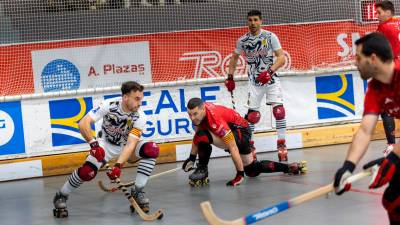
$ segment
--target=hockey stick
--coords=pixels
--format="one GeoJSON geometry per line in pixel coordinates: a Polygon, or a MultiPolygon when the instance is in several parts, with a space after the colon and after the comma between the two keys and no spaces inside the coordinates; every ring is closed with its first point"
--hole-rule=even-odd
{"type": "Polygon", "coordinates": [[[234,97],[233,92],[234,91],[230,91],[232,104],[233,109],[236,110],[235,105],[234,97]]]}
{"type": "MultiPolygon", "coordinates": [[[[319,197],[325,195],[334,190],[333,183],[327,185],[306,193],[291,199],[287,201],[284,201],[273,206],[265,208],[255,213],[249,214],[241,218],[234,220],[230,221],[221,219],[215,214],[209,201],[202,202],[200,205],[204,216],[210,225],[249,225],[282,212],[288,209],[301,204],[319,197]]],[[[348,178],[347,182],[351,183],[363,178],[371,175],[371,171],[363,171],[348,178]]]]}
{"type": "Polygon", "coordinates": [[[125,186],[120,185],[120,179],[118,178],[117,177],[116,182],[118,186],[118,189],[122,190],[122,191],[127,198],[131,205],[142,219],[146,221],[153,221],[158,219],[162,219],[163,215],[163,213],[161,209],[158,209],[155,213],[151,214],[148,214],[143,211],[129,192],[125,186]]]}
{"type": "MultiPolygon", "coordinates": [[[[126,183],[120,183],[117,187],[113,187],[109,188],[105,186],[103,182],[100,179],[98,182],[99,188],[105,192],[111,192],[109,193],[115,192],[119,190],[119,187],[129,187],[134,185],[136,183],[133,181],[126,183]]],[[[151,176],[150,175],[149,179],[157,178],[156,177],[171,173],[178,171],[178,170],[182,168],[178,167],[176,168],[162,172],[159,173],[151,176]]],[[[109,168],[109,165],[106,165],[106,167],[108,166],[109,168]]]]}

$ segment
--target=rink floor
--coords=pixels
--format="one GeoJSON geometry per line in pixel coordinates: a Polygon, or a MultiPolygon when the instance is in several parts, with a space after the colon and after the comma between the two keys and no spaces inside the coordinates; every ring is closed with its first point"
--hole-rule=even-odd
{"type": "MultiPolygon", "coordinates": [[[[289,151],[289,161],[307,160],[309,173],[302,176],[290,176],[279,173],[271,174],[263,174],[256,178],[248,178],[239,187],[233,188],[226,187],[225,183],[235,175],[234,167],[230,158],[211,159],[209,166],[210,185],[202,188],[192,188],[188,185],[187,174],[181,170],[177,172],[151,179],[146,188],[146,194],[150,199],[152,211],[162,207],[165,215],[163,219],[155,222],[144,222],[135,214],[130,214],[129,203],[122,193],[106,193],[100,190],[97,184],[97,180],[103,180],[108,186],[108,179],[104,172],[100,173],[93,182],[83,184],[79,190],[70,195],[68,202],[69,217],[61,219],[54,218],[52,211],[52,201],[54,194],[63,184],[69,176],[58,176],[0,183],[0,224],[9,225],[27,225],[31,224],[44,225],[100,225],[147,224],[192,225],[208,224],[203,217],[199,205],[202,201],[210,200],[217,215],[226,220],[233,220],[322,186],[331,182],[336,169],[341,165],[346,154],[348,144],[313,148],[309,148],[289,151]]],[[[386,214],[380,202],[384,188],[373,190],[367,189],[369,177],[353,185],[352,191],[339,197],[333,194],[328,198],[324,197],[311,201],[259,222],[255,224],[305,225],[330,225],[361,224],[365,225],[388,224],[386,214]]],[[[371,143],[369,152],[365,156],[362,163],[381,156],[386,142],[376,141],[371,143]]],[[[182,163],[159,164],[153,174],[175,168],[182,163]]],[[[136,168],[123,169],[122,180],[127,181],[133,180],[136,168]]],[[[259,159],[277,160],[276,152],[257,155],[259,159]]],[[[360,165],[356,171],[360,171],[360,165]]]]}

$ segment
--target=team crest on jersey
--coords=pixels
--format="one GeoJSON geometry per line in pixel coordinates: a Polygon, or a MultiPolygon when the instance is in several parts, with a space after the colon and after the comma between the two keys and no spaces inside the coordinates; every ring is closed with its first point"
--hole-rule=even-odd
{"type": "Polygon", "coordinates": [[[354,90],[353,83],[352,74],[340,74],[338,75],[315,77],[317,105],[318,115],[318,119],[327,119],[345,117],[351,117],[355,115],[355,109],[354,90]]]}
{"type": "MultiPolygon", "coordinates": [[[[83,98],[79,98],[58,100],[49,101],[50,117],[51,121],[52,139],[52,147],[60,146],[76,144],[84,143],[86,142],[81,135],[78,126],[79,121],[86,115],[93,106],[92,102],[92,98],[88,97],[83,98]]],[[[94,130],[94,125],[92,125],[92,129],[94,130]]]]}
{"type": "Polygon", "coordinates": [[[265,39],[262,40],[262,45],[265,46],[268,44],[267,40],[265,39]]]}

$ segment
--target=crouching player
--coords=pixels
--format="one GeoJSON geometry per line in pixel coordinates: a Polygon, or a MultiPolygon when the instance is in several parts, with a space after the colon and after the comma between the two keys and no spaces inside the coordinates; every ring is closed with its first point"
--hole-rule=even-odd
{"type": "Polygon", "coordinates": [[[208,164],[212,149],[211,144],[223,149],[227,149],[230,153],[236,169],[236,176],[226,184],[229,186],[235,186],[240,184],[243,180],[245,174],[250,177],[255,177],[262,173],[282,172],[292,174],[300,174],[306,172],[306,167],[305,162],[287,164],[275,162],[267,160],[257,161],[251,151],[251,130],[247,120],[243,118],[234,110],[220,105],[204,102],[199,98],[193,98],[188,101],[187,107],[189,116],[196,130],[193,140],[190,156],[184,163],[182,168],[187,172],[194,168],[194,164],[198,154],[199,162],[196,169],[189,177],[189,183],[193,186],[200,186],[208,183],[208,164]]]}
{"type": "Polygon", "coordinates": [[[131,189],[131,194],[139,205],[145,212],[149,212],[149,199],[144,196],[143,191],[150,175],[154,168],[156,160],[159,154],[159,148],[154,142],[145,142],[141,140],[141,132],[146,122],[145,114],[140,109],[141,104],[143,97],[143,86],[135,82],[129,81],[122,84],[121,89],[122,93],[122,97],[105,100],[100,106],[91,110],[79,123],[79,128],[82,135],[89,144],[91,149],[84,164],[73,172],[63,186],[56,194],[53,201],[55,209],[53,211],[54,217],[67,217],[68,214],[66,202],[70,194],[84,183],[94,179],[99,169],[106,163],[113,158],[118,158],[112,169],[106,173],[110,179],[114,180],[120,177],[123,164],[128,161],[132,162],[138,158],[140,158],[135,182],[135,186],[131,189]],[[90,125],[103,118],[101,131],[97,134],[97,139],[92,135],[93,131],[90,125]]]}

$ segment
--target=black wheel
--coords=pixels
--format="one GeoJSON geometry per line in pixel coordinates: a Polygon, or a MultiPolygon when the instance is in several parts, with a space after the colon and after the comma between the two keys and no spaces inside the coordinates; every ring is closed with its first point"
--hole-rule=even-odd
{"type": "Polygon", "coordinates": [[[157,218],[157,220],[161,220],[163,218],[164,214],[162,212],[157,218]]]}

